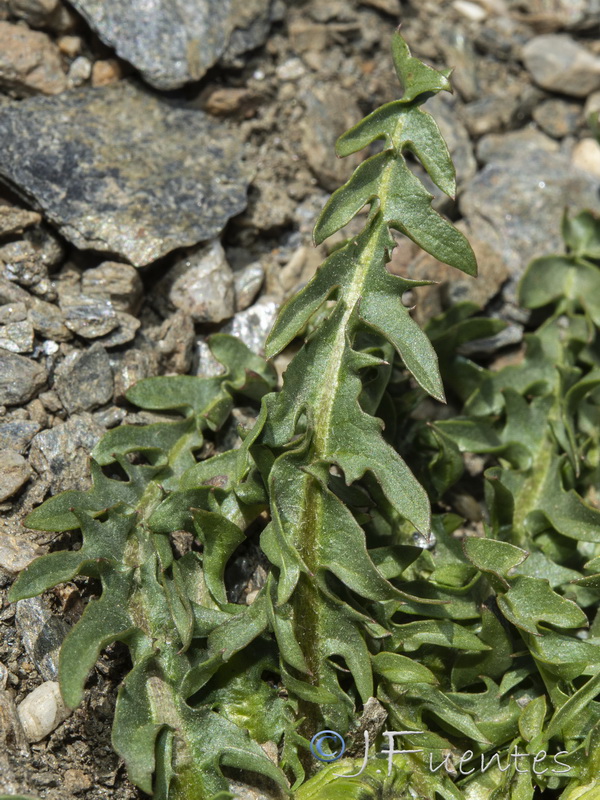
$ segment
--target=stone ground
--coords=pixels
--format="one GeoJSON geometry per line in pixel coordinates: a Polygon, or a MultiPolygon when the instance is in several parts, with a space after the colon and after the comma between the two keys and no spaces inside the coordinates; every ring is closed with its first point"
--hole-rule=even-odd
{"type": "Polygon", "coordinates": [[[437,206],[469,234],[480,261],[481,279],[461,278],[405,241],[396,249],[391,269],[413,278],[429,278],[441,282],[418,293],[416,315],[421,322],[457,300],[472,299],[512,323],[501,336],[484,344],[483,356],[494,359],[520,343],[526,318],[514,303],[516,281],[531,257],[561,249],[560,222],[564,209],[600,208],[600,147],[596,139],[600,101],[600,7],[597,0],[321,0],[255,0],[156,2],[156,20],[145,20],[142,0],[113,0],[106,15],[99,0],[0,0],[0,601],[0,792],[23,791],[53,800],[143,797],[129,782],[109,743],[116,685],[128,660],[122,647],[110,647],[93,672],[84,704],[65,719],[59,707],[39,742],[30,706],[52,696],[60,641],[93,590],[83,580],[13,607],[3,599],[15,574],[39,554],[69,542],[24,528],[22,518],[52,492],[87,486],[87,454],[107,428],[141,420],[126,403],[123,393],[138,379],[155,374],[204,373],[214,368],[204,340],[215,329],[234,333],[259,352],[280,303],[309,278],[327,250],[311,248],[310,233],[319,209],[358,162],[334,158],[335,137],[373,108],[399,95],[389,52],[390,36],[399,21],[414,53],[437,66],[454,65],[455,95],[437,96],[429,105],[447,138],[458,169],[458,198],[435,197],[437,206]]]}

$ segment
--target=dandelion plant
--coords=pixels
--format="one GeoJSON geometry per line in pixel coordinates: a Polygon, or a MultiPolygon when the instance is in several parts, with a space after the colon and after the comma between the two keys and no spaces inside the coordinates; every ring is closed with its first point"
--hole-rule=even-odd
{"type": "MultiPolygon", "coordinates": [[[[144,380],[126,394],[132,404],[164,415],[164,421],[110,430],[93,451],[91,489],[52,497],[28,517],[28,526],[49,531],[81,530],[82,544],[77,551],[52,553],[32,563],[12,585],[11,600],[25,598],[80,575],[91,577],[99,591],[62,645],[59,682],[66,703],[74,708],[82,698],[86,678],[102,649],[116,640],[128,646],[132,665],[119,690],[112,739],[135,785],[160,800],[210,800],[229,796],[231,768],[262,774],[280,794],[295,791],[317,766],[308,748],[311,737],[325,727],[356,738],[360,719],[374,694],[403,680],[427,692],[428,702],[468,736],[477,734],[469,714],[444,697],[430,669],[397,652],[399,643],[436,641],[436,628],[397,626],[392,608],[439,608],[442,602],[402,576],[419,553],[412,534],[432,543],[430,500],[393,443],[380,418],[395,358],[425,392],[442,401],[444,392],[434,348],[402,302],[404,293],[420,283],[391,275],[386,266],[395,245],[394,232],[407,236],[436,258],[473,276],[477,263],[465,237],[431,207],[432,197],[410,167],[415,158],[445,195],[455,194],[454,166],[434,119],[422,108],[429,96],[450,90],[449,71],[437,71],[413,57],[399,32],[393,38],[393,59],[404,95],[370,114],[337,141],[337,154],[342,157],[383,143],[329,199],[313,234],[318,244],[344,227],[367,205],[364,229],[330,254],[308,285],[282,308],[265,348],[269,360],[299,336],[306,340],[285,373],[282,390],[274,391],[274,370],[231,337],[213,336],[210,347],[224,369],[217,378],[171,377],[144,380]],[[240,545],[256,535],[270,567],[266,581],[250,605],[232,601],[225,574],[240,545]],[[257,419],[238,448],[207,456],[239,399],[256,406],[257,419]],[[197,544],[184,554],[173,544],[181,530],[193,535],[197,544]]],[[[488,648],[474,632],[457,625],[455,646],[473,654],[488,648]]],[[[397,786],[406,785],[408,772],[399,768],[397,786]]]]}

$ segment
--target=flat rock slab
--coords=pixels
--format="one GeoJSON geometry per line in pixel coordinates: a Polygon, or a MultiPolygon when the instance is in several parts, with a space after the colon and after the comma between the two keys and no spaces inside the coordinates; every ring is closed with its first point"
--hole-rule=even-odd
{"type": "Polygon", "coordinates": [[[229,218],[244,210],[250,171],[243,161],[243,146],[227,127],[197,110],[187,109],[156,97],[125,81],[106,87],[69,92],[54,98],[37,97],[0,107],[0,178],[8,182],[19,194],[42,210],[68,240],[81,249],[92,249],[115,254],[137,266],[145,265],[179,247],[190,246],[218,235],[229,218]]]}
{"type": "Polygon", "coordinates": [[[77,9],[104,42],[115,50],[117,54],[137,68],[148,83],[161,90],[171,90],[200,79],[222,56],[236,56],[263,43],[268,33],[271,21],[276,17],[276,3],[271,0],[110,0],[71,0],[71,4],[77,9]]]}

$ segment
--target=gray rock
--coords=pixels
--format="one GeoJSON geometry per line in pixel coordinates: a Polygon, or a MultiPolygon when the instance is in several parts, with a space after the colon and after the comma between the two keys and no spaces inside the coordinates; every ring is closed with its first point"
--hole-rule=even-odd
{"type": "Polygon", "coordinates": [[[69,628],[63,619],[51,613],[42,599],[38,597],[17,601],[15,620],[17,628],[26,651],[42,677],[46,680],[56,679],[58,672],[58,661],[60,648],[69,628]]]}
{"type": "Polygon", "coordinates": [[[4,304],[23,303],[27,308],[32,304],[33,300],[30,294],[17,285],[10,281],[0,275],[0,304],[4,304]]]}
{"type": "Polygon", "coordinates": [[[144,378],[155,376],[158,372],[158,359],[154,351],[132,349],[125,352],[114,367],[115,377],[114,381],[115,389],[114,397],[116,402],[124,401],[127,390],[144,378]]]}
{"type": "Polygon", "coordinates": [[[68,355],[55,371],[55,389],[65,409],[70,413],[94,409],[110,401],[113,395],[113,375],[109,358],[103,346],[95,342],[90,348],[81,352],[75,352],[68,355]]]}
{"type": "Polygon", "coordinates": [[[438,94],[428,101],[425,109],[433,115],[447,144],[456,168],[457,178],[460,184],[472,178],[478,169],[468,131],[458,118],[456,99],[452,96],[444,94],[438,94]]]}
{"type": "Polygon", "coordinates": [[[105,347],[108,348],[118,347],[133,340],[142,323],[135,317],[122,311],[116,311],[115,314],[119,325],[111,332],[97,340],[105,347]]]}
{"type": "Polygon", "coordinates": [[[47,380],[47,372],[43,366],[28,358],[10,352],[0,348],[0,405],[21,405],[32,399],[45,384],[47,380]]]}
{"type": "Polygon", "coordinates": [[[43,551],[33,545],[21,536],[15,535],[0,527],[0,568],[5,571],[11,573],[17,573],[26,568],[34,559],[43,554],[43,551]]]}
{"type": "Polygon", "coordinates": [[[457,353],[464,356],[483,355],[490,355],[507,346],[518,344],[523,340],[523,326],[512,324],[493,336],[468,342],[462,345],[457,349],[457,353]]]}
{"type": "Polygon", "coordinates": [[[24,303],[18,302],[20,303],[5,304],[0,306],[0,324],[7,324],[15,322],[21,322],[27,318],[27,310],[24,303]]]}
{"type": "Polygon", "coordinates": [[[37,27],[48,28],[59,32],[65,30],[69,27],[68,21],[71,14],[59,0],[8,0],[11,13],[16,17],[23,20],[31,27],[37,27]]]}
{"type": "Polygon", "coordinates": [[[33,351],[34,347],[34,332],[31,323],[27,321],[20,321],[0,326],[0,347],[15,353],[28,353],[33,351]]]}
{"type": "Polygon", "coordinates": [[[188,372],[192,364],[193,354],[195,343],[195,334],[193,321],[189,315],[182,311],[178,311],[166,320],[161,327],[158,336],[157,348],[160,362],[161,370],[168,373],[183,374],[188,372]]]}
{"type": "Polygon", "coordinates": [[[576,97],[583,97],[600,88],[600,58],[573,40],[570,36],[563,34],[548,34],[535,37],[528,42],[523,49],[523,58],[526,67],[535,82],[544,89],[576,97]]]}
{"type": "Polygon", "coordinates": [[[40,432],[32,440],[29,458],[29,462],[40,476],[47,480],[53,494],[68,489],[87,489],[90,483],[89,472],[89,453],[106,431],[93,418],[91,414],[86,412],[71,416],[67,422],[57,425],[51,429],[40,432]]]}
{"type": "Polygon", "coordinates": [[[487,134],[503,131],[511,126],[519,107],[519,97],[511,96],[507,93],[498,93],[485,96],[465,105],[463,109],[463,118],[469,132],[472,136],[477,137],[487,134]]]}
{"type": "Polygon", "coordinates": [[[195,374],[204,377],[214,377],[224,374],[225,368],[216,359],[212,354],[207,342],[206,337],[199,337],[196,342],[195,374]]]}
{"type": "Polygon", "coordinates": [[[27,482],[31,476],[32,472],[27,461],[18,453],[13,450],[0,450],[0,503],[14,496],[27,482]]]}
{"type": "Polygon", "coordinates": [[[0,21],[0,86],[10,90],[19,96],[24,96],[36,93],[54,95],[64,91],[67,87],[66,75],[63,71],[60,52],[57,47],[46,34],[30,30],[26,27],[0,21]]]}
{"type": "Polygon", "coordinates": [[[256,303],[245,310],[236,314],[231,321],[221,328],[221,332],[230,334],[239,337],[249,349],[258,354],[263,354],[265,343],[279,309],[279,302],[272,297],[264,296],[256,303]]]}
{"type": "Polygon", "coordinates": [[[360,153],[341,159],[335,157],[335,143],[339,135],[359,121],[363,116],[355,103],[348,95],[348,91],[334,85],[323,87],[311,84],[310,91],[305,92],[301,98],[306,106],[306,114],[302,122],[302,146],[309,165],[321,185],[329,191],[334,191],[340,184],[344,183],[361,160],[360,153]]]}
{"type": "Polygon", "coordinates": [[[112,86],[68,92],[58,98],[35,98],[0,108],[0,176],[10,182],[17,191],[32,199],[67,239],[81,249],[91,248],[115,253],[137,266],[146,265],[176,248],[190,246],[217,235],[228,219],[244,209],[250,169],[242,163],[242,146],[224,125],[198,110],[190,110],[151,95],[123,80],[112,86]],[[69,176],[69,191],[65,192],[65,171],[69,176]]]}
{"type": "Polygon", "coordinates": [[[65,326],[65,317],[61,310],[55,305],[38,299],[34,303],[28,312],[28,318],[36,332],[46,339],[62,342],[66,342],[73,338],[73,333],[65,326]]]}
{"type": "Polygon", "coordinates": [[[8,236],[22,233],[26,229],[41,222],[41,216],[39,213],[19,208],[15,206],[2,204],[0,207],[0,237],[8,236]]]}
{"type": "Polygon", "coordinates": [[[84,294],[90,297],[99,297],[110,300],[113,307],[117,310],[135,314],[139,309],[142,300],[143,290],[143,285],[137,270],[128,264],[106,261],[95,268],[87,270],[82,274],[81,283],[81,289],[84,294]]]}
{"type": "Polygon", "coordinates": [[[120,425],[121,423],[127,415],[127,411],[125,409],[114,406],[108,408],[94,413],[93,416],[96,422],[103,427],[109,429],[120,425]]]}
{"type": "Polygon", "coordinates": [[[543,102],[533,110],[533,118],[543,131],[553,138],[560,139],[576,133],[582,116],[582,109],[579,104],[557,99],[550,99],[543,102]]]}
{"type": "Polygon", "coordinates": [[[191,81],[199,80],[206,72],[226,52],[230,59],[261,44],[266,38],[272,16],[273,0],[154,0],[149,6],[146,0],[113,0],[109,5],[102,0],[71,0],[72,5],[78,10],[105,43],[114,48],[119,56],[134,65],[148,83],[159,89],[166,90],[178,88],[191,81]]]}
{"type": "Polygon", "coordinates": [[[174,266],[156,287],[155,296],[159,309],[164,309],[165,303],[168,310],[182,310],[189,314],[195,322],[220,322],[233,316],[235,303],[232,272],[219,239],[216,239],[207,245],[187,252],[174,266]]]}
{"type": "Polygon", "coordinates": [[[247,308],[255,299],[265,279],[265,272],[260,262],[253,262],[242,269],[234,273],[235,310],[239,312],[247,308]]]}
{"type": "Polygon", "coordinates": [[[490,134],[481,138],[477,146],[477,157],[481,163],[486,164],[490,162],[508,160],[512,161],[517,153],[520,160],[528,154],[534,154],[541,151],[556,153],[560,150],[556,141],[533,127],[530,127],[502,134],[490,134]]]}
{"type": "Polygon", "coordinates": [[[104,336],[119,327],[119,320],[110,300],[98,298],[89,298],[81,295],[75,298],[70,298],[68,302],[61,302],[61,309],[64,315],[64,324],[71,331],[84,338],[93,339],[104,336]]]}
{"type": "Polygon", "coordinates": [[[23,453],[27,448],[33,436],[40,430],[41,426],[37,422],[25,420],[18,420],[9,422],[0,425],[0,450],[10,449],[18,453],[23,453]]]}
{"type": "Polygon", "coordinates": [[[534,152],[514,153],[512,159],[500,160],[490,163],[479,172],[466,188],[460,200],[460,207],[470,226],[498,252],[512,275],[517,278],[531,259],[537,256],[562,251],[563,243],[560,234],[562,216],[565,208],[600,210],[598,195],[598,181],[571,167],[568,158],[559,153],[534,152]]]}

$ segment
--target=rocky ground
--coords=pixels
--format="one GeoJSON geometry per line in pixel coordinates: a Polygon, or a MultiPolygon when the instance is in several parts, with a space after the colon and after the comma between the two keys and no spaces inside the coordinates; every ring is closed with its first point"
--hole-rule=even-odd
{"type": "MultiPolygon", "coordinates": [[[[480,261],[480,279],[461,278],[405,241],[396,250],[391,269],[412,278],[431,278],[441,283],[420,291],[416,313],[421,322],[457,300],[472,299],[512,323],[500,336],[484,345],[488,357],[521,340],[525,318],[514,302],[516,280],[533,255],[561,250],[560,221],[564,208],[600,210],[600,146],[596,140],[600,102],[600,6],[597,0],[293,0],[188,0],[155,2],[156,18],[147,19],[143,0],[90,0],[0,0],[0,599],[16,574],[37,555],[66,542],[23,527],[22,518],[52,492],[87,486],[87,454],[107,428],[140,419],[124,401],[125,390],[141,377],[214,370],[204,339],[216,330],[234,333],[259,352],[281,301],[308,280],[326,251],[311,247],[311,227],[328,194],[349,176],[357,161],[334,158],[335,137],[373,108],[399,94],[389,52],[390,35],[399,21],[414,53],[438,67],[454,65],[455,95],[439,96],[429,103],[448,141],[458,168],[458,199],[436,198],[436,205],[468,233],[480,261]]],[[[92,676],[84,705],[65,718],[60,709],[42,732],[32,713],[44,702],[53,703],[59,643],[85,603],[86,585],[74,584],[40,598],[0,607],[0,792],[25,791],[50,800],[138,798],[109,744],[116,682],[127,657],[118,646],[103,656],[92,676]]]]}

